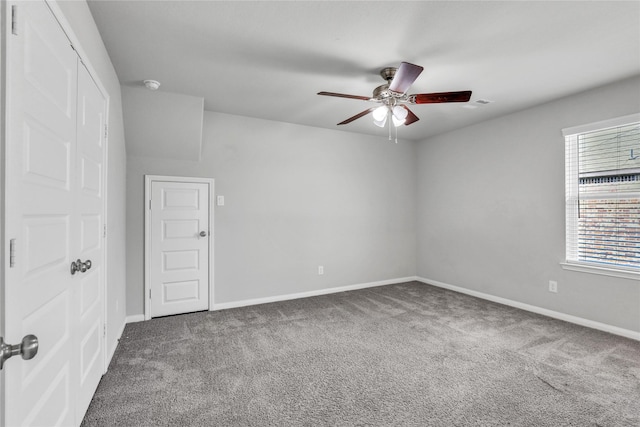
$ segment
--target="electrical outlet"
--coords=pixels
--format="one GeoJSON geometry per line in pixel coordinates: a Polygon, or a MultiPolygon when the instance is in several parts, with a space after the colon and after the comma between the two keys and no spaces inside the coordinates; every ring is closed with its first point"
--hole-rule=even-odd
{"type": "Polygon", "coordinates": [[[323,275],[324,273],[324,267],[322,266],[318,266],[318,275],[323,275]]]}
{"type": "Polygon", "coordinates": [[[558,285],[556,281],[549,281],[549,292],[556,293],[558,292],[558,285]]]}

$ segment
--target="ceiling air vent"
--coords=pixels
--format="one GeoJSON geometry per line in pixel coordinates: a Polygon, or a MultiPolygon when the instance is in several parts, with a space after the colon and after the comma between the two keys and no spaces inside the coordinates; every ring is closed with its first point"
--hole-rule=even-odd
{"type": "Polygon", "coordinates": [[[478,99],[471,103],[464,104],[462,107],[468,109],[474,109],[495,102],[490,100],[484,99],[478,99]]]}

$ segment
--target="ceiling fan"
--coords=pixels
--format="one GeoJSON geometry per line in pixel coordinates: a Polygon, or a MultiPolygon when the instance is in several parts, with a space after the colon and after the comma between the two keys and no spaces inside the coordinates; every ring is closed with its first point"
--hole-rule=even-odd
{"type": "Polygon", "coordinates": [[[388,82],[374,89],[372,97],[352,95],[330,92],[319,91],[318,95],[330,96],[361,100],[381,104],[381,106],[367,109],[337,124],[340,125],[348,124],[373,112],[374,123],[378,126],[384,127],[388,119],[396,126],[409,125],[420,119],[408,108],[406,104],[425,104],[459,102],[468,102],[473,92],[469,91],[447,92],[419,94],[407,94],[407,91],[423,70],[423,67],[406,62],[402,62],[398,68],[392,67],[383,68],[380,72],[381,77],[388,82]]]}

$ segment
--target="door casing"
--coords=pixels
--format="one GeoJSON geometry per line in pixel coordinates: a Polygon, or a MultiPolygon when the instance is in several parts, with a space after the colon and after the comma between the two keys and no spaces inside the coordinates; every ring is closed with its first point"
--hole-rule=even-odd
{"type": "Polygon", "coordinates": [[[151,186],[153,181],[172,182],[195,183],[201,183],[208,184],[209,194],[209,231],[210,235],[209,242],[209,275],[208,280],[209,302],[209,311],[213,311],[214,303],[214,241],[215,237],[214,222],[214,179],[208,178],[188,177],[153,175],[145,175],[145,187],[144,196],[145,200],[144,209],[145,213],[144,222],[144,310],[144,320],[151,320],[151,301],[150,297],[151,285],[150,279],[151,275],[151,211],[150,207],[151,195],[151,186]]]}

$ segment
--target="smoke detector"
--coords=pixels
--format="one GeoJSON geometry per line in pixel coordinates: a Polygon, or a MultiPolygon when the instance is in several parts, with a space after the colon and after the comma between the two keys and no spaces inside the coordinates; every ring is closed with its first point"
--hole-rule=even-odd
{"type": "Polygon", "coordinates": [[[160,82],[159,82],[155,80],[144,80],[143,82],[148,89],[153,91],[157,90],[160,86],[160,82]]]}

